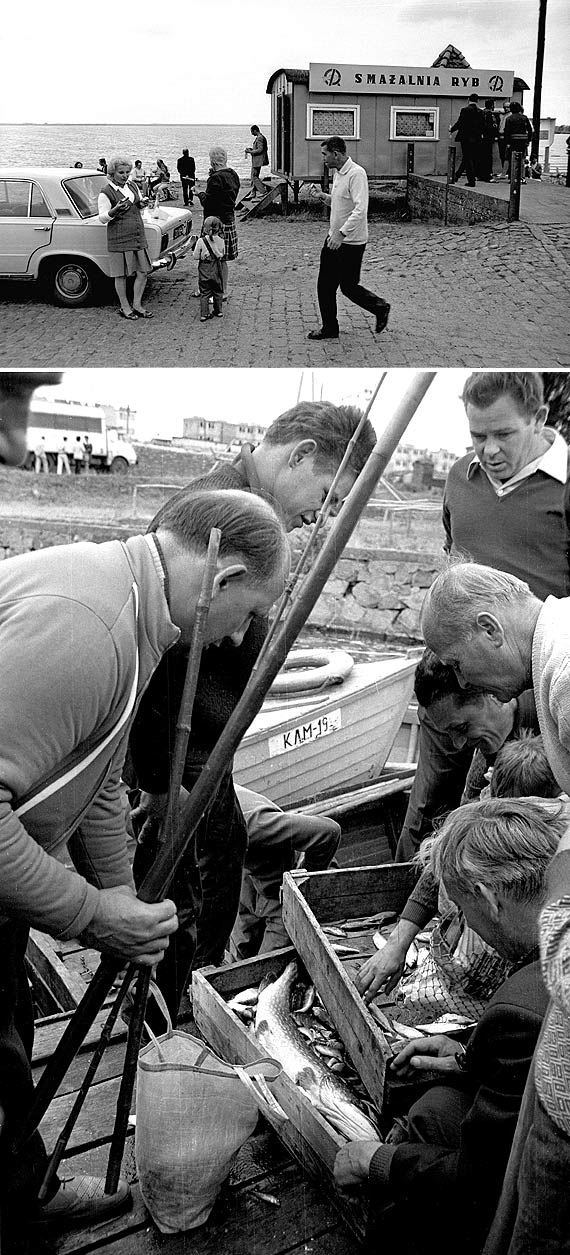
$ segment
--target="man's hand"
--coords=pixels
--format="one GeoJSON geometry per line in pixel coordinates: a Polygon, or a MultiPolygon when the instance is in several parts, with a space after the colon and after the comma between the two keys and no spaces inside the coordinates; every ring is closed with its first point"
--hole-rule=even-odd
{"type": "Polygon", "coordinates": [[[153,967],[161,961],[168,946],[169,936],[179,928],[175,904],[167,899],[157,904],[147,904],[140,901],[129,886],[124,885],[99,891],[97,909],[91,922],[79,938],[84,944],[120,959],[134,962],[139,965],[153,967]]]}
{"type": "Polygon", "coordinates": [[[365,1002],[368,1003],[381,991],[388,993],[396,986],[401,977],[404,970],[407,948],[395,943],[388,941],[382,950],[366,961],[360,969],[355,979],[356,990],[363,996],[365,1002]]]}
{"type": "Polygon", "coordinates": [[[137,839],[140,844],[157,835],[167,807],[168,793],[153,794],[141,791],[138,805],[132,809],[130,816],[134,831],[137,835],[137,839]]]}
{"type": "Polygon", "coordinates": [[[435,1071],[448,1074],[461,1074],[455,1056],[460,1052],[461,1048],[458,1043],[443,1035],[435,1035],[424,1038],[419,1038],[408,1043],[392,1061],[391,1066],[400,1078],[406,1079],[422,1071],[435,1071]]]}
{"type": "Polygon", "coordinates": [[[349,1142],[338,1151],[334,1166],[334,1175],[335,1183],[342,1188],[357,1185],[368,1178],[371,1160],[381,1144],[378,1140],[366,1139],[361,1141],[349,1142]]]}
{"type": "Polygon", "coordinates": [[[327,242],[328,248],[334,251],[338,250],[345,241],[344,237],[340,231],[334,230],[329,233],[327,242]]]}

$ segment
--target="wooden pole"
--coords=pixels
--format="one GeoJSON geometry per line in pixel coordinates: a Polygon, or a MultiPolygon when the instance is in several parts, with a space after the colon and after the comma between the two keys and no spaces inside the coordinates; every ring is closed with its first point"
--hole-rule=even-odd
{"type": "Polygon", "coordinates": [[[533,135],[531,143],[531,159],[538,160],[540,136],[541,102],[543,74],[546,32],[547,0],[539,0],[539,13],[537,37],[537,45],[533,99],[533,135]]]}
{"type": "MultiPolygon", "coordinates": [[[[178,839],[180,807],[179,800],[191,728],[192,716],[208,616],[217,566],[221,534],[219,529],[213,528],[210,533],[208,548],[194,620],[191,646],[186,669],[185,681],[178,716],[166,811],[159,836],[159,849],[163,846],[168,851],[175,847],[178,839]]],[[[117,1193],[131,1107],[152,968],[142,967],[139,972],[117,1105],[115,1121],[109,1156],[105,1187],[106,1194],[117,1193]]]]}
{"type": "MultiPolygon", "coordinates": [[[[190,796],[181,808],[178,851],[162,851],[141,886],[138,895],[141,900],[149,902],[159,901],[166,895],[172,879],[202,817],[215,793],[244,733],[260,708],[268,690],[320,593],[400,439],[434,378],[436,372],[420,371],[406,392],[353,487],[287,619],[275,641],[272,651],[260,667],[256,664],[247,687],[203,769],[190,796]]],[[[36,1090],[36,1097],[17,1144],[20,1148],[39,1124],[96,1016],[120,966],[120,962],[103,960],[44,1072],[36,1090]]]]}

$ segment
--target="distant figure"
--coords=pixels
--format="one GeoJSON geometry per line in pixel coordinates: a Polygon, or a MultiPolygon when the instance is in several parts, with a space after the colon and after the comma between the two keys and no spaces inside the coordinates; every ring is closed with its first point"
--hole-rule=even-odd
{"type": "Polygon", "coordinates": [[[77,169],[83,168],[83,163],[79,160],[74,163],[74,168],[77,169]]]}
{"type": "Polygon", "coordinates": [[[222,266],[225,255],[225,245],[223,224],[218,217],[211,216],[204,219],[201,235],[194,246],[193,253],[198,262],[198,274],[200,298],[200,321],[205,322],[211,317],[222,318],[223,282],[222,266]],[[210,313],[209,307],[210,297],[213,301],[213,314],[210,313]]]}
{"type": "Polygon", "coordinates": [[[74,466],[74,471],[76,475],[80,475],[84,464],[84,446],[81,436],[76,436],[76,443],[73,450],[74,466]]]}
{"type": "Polygon", "coordinates": [[[499,117],[499,129],[498,142],[499,154],[501,162],[501,174],[499,177],[506,177],[506,150],[505,129],[507,118],[510,117],[509,103],[504,101],[502,111],[499,117]]]}
{"type": "Polygon", "coordinates": [[[267,186],[262,181],[260,175],[261,169],[269,164],[268,147],[266,138],[261,132],[259,127],[254,124],[250,128],[253,139],[253,145],[245,148],[245,153],[251,155],[251,183],[252,187],[251,198],[256,200],[258,191],[264,196],[267,192],[267,186]]]}
{"type": "Polygon", "coordinates": [[[49,466],[47,457],[45,436],[41,436],[34,449],[35,463],[35,473],[49,473],[49,466]]]}
{"type": "Polygon", "coordinates": [[[107,162],[105,157],[99,157],[98,163],[97,170],[107,175],[108,171],[107,166],[107,162]]]}
{"type": "Polygon", "coordinates": [[[367,173],[348,156],[344,139],[336,135],[321,144],[321,153],[325,166],[335,171],[331,194],[320,191],[315,196],[331,207],[329,230],[321,252],[317,289],[317,294],[322,323],[321,329],[307,333],[310,340],[336,339],[340,336],[337,312],[337,294],[338,288],[352,302],[376,316],[375,331],[380,334],[387,325],[390,307],[388,302],[362,286],[360,282],[361,267],[368,237],[367,217],[369,196],[367,173]]]}
{"type": "Polygon", "coordinates": [[[178,158],[177,164],[177,168],[181,181],[183,195],[184,205],[187,206],[193,202],[193,188],[195,184],[196,173],[194,157],[190,156],[188,148],[183,148],[182,156],[178,158]]]}
{"type": "Polygon", "coordinates": [[[67,442],[67,437],[64,436],[61,444],[57,452],[57,474],[61,475],[65,473],[70,475],[69,450],[67,442]]]}
{"type": "Polygon", "coordinates": [[[223,225],[226,250],[222,266],[224,289],[224,299],[227,299],[228,273],[227,263],[238,258],[238,240],[235,221],[235,205],[240,186],[239,176],[227,163],[227,151],[221,147],[215,146],[209,150],[210,168],[205,190],[197,194],[203,208],[204,218],[211,216],[218,217],[223,225]]]}
{"type": "Polygon", "coordinates": [[[481,143],[478,173],[481,180],[487,182],[493,181],[493,177],[500,172],[500,162],[497,143],[499,132],[499,116],[494,109],[494,103],[493,99],[486,99],[483,114],[483,135],[481,143]]]}
{"type": "Polygon", "coordinates": [[[460,166],[455,175],[456,183],[462,173],[465,172],[468,186],[476,186],[476,164],[479,148],[484,135],[483,112],[478,106],[479,97],[475,92],[469,96],[467,106],[461,109],[458,119],[449,128],[450,134],[457,133],[457,138],[461,146],[462,158],[460,166]]]}
{"type": "Polygon", "coordinates": [[[523,169],[528,145],[533,136],[533,128],[529,118],[525,115],[521,103],[512,100],[509,106],[510,114],[506,119],[504,131],[505,145],[505,156],[507,164],[507,171],[509,178],[511,174],[512,156],[513,152],[521,152],[523,157],[522,165],[523,169]]]}
{"type": "Polygon", "coordinates": [[[138,188],[129,178],[132,167],[131,161],[123,156],[111,157],[108,166],[108,181],[98,196],[98,211],[100,221],[107,226],[107,243],[110,267],[120,305],[119,313],[124,319],[151,318],[153,313],[144,309],[141,304],[148,276],[152,268],[146,245],[146,233],[140,210],[141,198],[138,188]],[[127,295],[127,278],[134,274],[134,288],[131,308],[127,295]]]}
{"type": "Polygon", "coordinates": [[[83,445],[84,451],[84,455],[85,473],[89,472],[90,468],[90,463],[92,451],[93,447],[91,442],[88,437],[85,437],[83,445]]]}
{"type": "Polygon", "coordinates": [[[142,165],[141,159],[136,159],[130,176],[131,182],[135,183],[142,197],[146,196],[146,173],[142,165]]]}

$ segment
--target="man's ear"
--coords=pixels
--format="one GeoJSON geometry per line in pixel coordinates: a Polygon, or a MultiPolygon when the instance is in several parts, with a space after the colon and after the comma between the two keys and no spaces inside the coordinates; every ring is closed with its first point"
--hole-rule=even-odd
{"type": "Polygon", "coordinates": [[[217,595],[228,590],[231,583],[236,581],[242,576],[247,574],[247,567],[242,563],[233,563],[225,566],[217,572],[214,578],[212,589],[212,599],[217,595]]]}
{"type": "Polygon", "coordinates": [[[306,438],[296,443],[289,455],[288,460],[288,467],[294,467],[308,457],[314,456],[317,450],[317,444],[315,440],[311,438],[306,438]]]}
{"type": "Polygon", "coordinates": [[[549,408],[548,404],[544,404],[539,407],[533,419],[533,424],[536,432],[541,432],[547,420],[549,412],[549,408]]]}
{"type": "Polygon", "coordinates": [[[490,642],[494,647],[499,648],[504,644],[505,635],[503,627],[499,620],[492,614],[488,612],[480,612],[477,616],[476,621],[478,628],[488,637],[490,642]]]}

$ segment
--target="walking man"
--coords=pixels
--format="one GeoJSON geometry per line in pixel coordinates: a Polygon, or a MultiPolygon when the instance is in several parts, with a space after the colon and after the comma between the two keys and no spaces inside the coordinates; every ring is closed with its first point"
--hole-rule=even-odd
{"type": "Polygon", "coordinates": [[[336,294],[339,288],[348,299],[376,316],[375,332],[379,333],[387,326],[390,304],[360,284],[361,265],[368,237],[367,215],[369,194],[366,171],[347,156],[345,141],[340,137],[335,136],[320,145],[323,159],[328,168],[335,171],[331,195],[319,191],[316,197],[331,207],[329,231],[321,252],[317,291],[322,323],[321,329],[307,333],[310,340],[338,339],[339,335],[336,294]]]}
{"type": "Polygon", "coordinates": [[[484,125],[483,112],[478,106],[478,93],[472,93],[468,100],[468,105],[461,110],[458,119],[449,128],[450,134],[457,133],[457,139],[461,145],[462,155],[462,161],[455,177],[456,182],[463,171],[465,172],[468,186],[476,186],[476,165],[484,133],[484,125]]]}
{"type": "Polygon", "coordinates": [[[194,157],[190,156],[188,148],[183,148],[182,154],[177,161],[177,170],[181,180],[184,204],[186,206],[193,203],[193,188],[195,184],[196,173],[194,157]]]}
{"type": "Polygon", "coordinates": [[[246,147],[245,151],[246,155],[250,154],[252,159],[251,180],[252,189],[251,194],[251,199],[256,199],[258,190],[261,195],[265,195],[268,189],[261,179],[261,169],[269,164],[268,147],[266,138],[261,132],[258,126],[254,124],[250,128],[253,139],[252,146],[246,147]]]}

